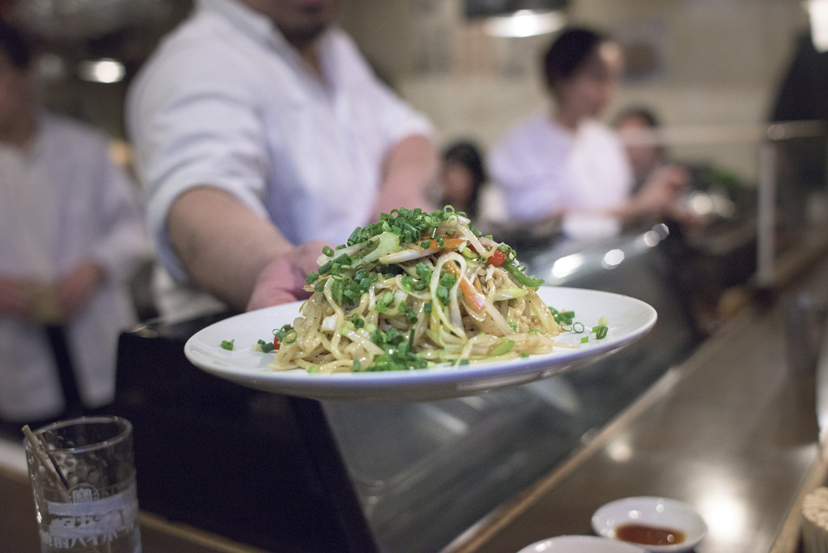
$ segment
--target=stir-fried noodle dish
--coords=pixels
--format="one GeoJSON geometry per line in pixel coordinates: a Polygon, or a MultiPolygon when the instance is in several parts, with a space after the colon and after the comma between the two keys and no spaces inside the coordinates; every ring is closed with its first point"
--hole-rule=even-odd
{"type": "Polygon", "coordinates": [[[422,369],[445,363],[457,366],[494,359],[503,360],[550,352],[556,347],[566,347],[554,339],[562,331],[553,314],[536,293],[543,281],[526,275],[512,248],[481,235],[464,215],[449,208],[428,213],[403,208],[381,216],[379,221],[354,231],[346,244],[323,250],[318,271],[308,275],[305,289],[314,293],[301,307],[301,317],[275,331],[276,356],[272,367],[277,370],[301,369],[323,373],[422,369]]]}

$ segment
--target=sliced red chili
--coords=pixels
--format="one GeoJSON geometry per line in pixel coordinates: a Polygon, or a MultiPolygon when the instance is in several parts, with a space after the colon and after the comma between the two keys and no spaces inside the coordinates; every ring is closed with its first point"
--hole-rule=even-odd
{"type": "Polygon", "coordinates": [[[499,266],[506,261],[506,254],[498,249],[497,249],[492,252],[487,261],[488,264],[495,266],[499,266]]]}

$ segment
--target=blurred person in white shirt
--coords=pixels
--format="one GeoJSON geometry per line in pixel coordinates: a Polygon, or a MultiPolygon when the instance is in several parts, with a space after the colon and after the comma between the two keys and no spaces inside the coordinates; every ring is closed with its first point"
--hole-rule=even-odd
{"type": "Polygon", "coordinates": [[[176,285],[160,307],[167,315],[177,318],[225,305],[237,310],[254,309],[304,298],[304,276],[316,269],[323,242],[343,244],[353,230],[397,207],[430,209],[424,191],[436,181],[439,163],[430,124],[378,81],[350,38],[333,23],[340,0],[198,0],[193,14],[161,44],[132,87],[128,105],[128,127],[137,152],[136,170],[148,190],[148,220],[158,257],[176,285]],[[194,309],[195,290],[206,292],[222,302],[194,309]]]}
{"type": "Polygon", "coordinates": [[[36,104],[35,81],[28,44],[16,30],[0,22],[0,242],[0,419],[11,421],[33,421],[73,415],[108,404],[114,399],[117,339],[120,331],[135,322],[134,308],[127,282],[148,254],[143,228],[126,175],[108,158],[107,139],[102,134],[76,122],[41,111],[36,104]]]}
{"type": "Polygon", "coordinates": [[[563,31],[546,52],[543,61],[544,76],[552,102],[552,111],[535,116],[512,131],[492,149],[489,167],[493,180],[504,200],[506,214],[512,223],[527,225],[561,218],[565,234],[577,239],[596,238],[614,234],[643,216],[663,216],[672,210],[685,184],[674,179],[649,181],[637,194],[633,194],[633,174],[621,141],[615,132],[598,120],[610,101],[622,70],[623,62],[620,48],[605,36],[591,29],[571,28],[563,31]]]}

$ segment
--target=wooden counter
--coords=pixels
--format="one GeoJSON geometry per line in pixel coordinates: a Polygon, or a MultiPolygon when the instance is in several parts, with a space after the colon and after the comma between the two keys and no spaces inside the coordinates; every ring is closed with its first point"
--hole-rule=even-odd
{"type": "MultiPolygon", "coordinates": [[[[695,549],[699,553],[781,553],[796,550],[799,534],[799,513],[802,496],[825,481],[828,464],[818,439],[817,396],[824,400],[828,358],[823,354],[817,375],[794,375],[787,370],[784,330],[785,320],[785,295],[768,308],[750,308],[719,334],[706,342],[684,365],[670,370],[661,380],[566,463],[460,538],[445,551],[453,553],[490,553],[513,552],[540,539],[567,534],[591,534],[590,515],[606,502],[629,496],[665,496],[685,501],[696,507],[709,525],[708,537],[695,549]]],[[[828,297],[828,260],[823,260],[802,279],[792,284],[788,293],[802,290],[828,297]]]]}
{"type": "MultiPolygon", "coordinates": [[[[827,466],[818,439],[816,396],[815,389],[825,389],[828,359],[822,359],[818,376],[794,376],[786,369],[783,300],[767,308],[750,308],[714,338],[708,340],[686,363],[671,370],[605,429],[585,439],[585,446],[550,474],[455,541],[445,553],[512,553],[535,541],[563,534],[591,534],[590,515],[605,502],[628,496],[655,495],[676,498],[696,506],[711,528],[707,537],[695,550],[699,553],[789,553],[797,547],[799,505],[804,494],[825,481],[827,466]]],[[[0,467],[0,552],[33,553],[39,552],[31,493],[24,473],[0,467]]],[[[141,522],[144,551],[155,553],[251,553],[258,551],[210,534],[142,513],[141,522]]],[[[790,288],[828,296],[828,260],[823,260],[790,288]]]]}
{"type": "MultiPolygon", "coordinates": [[[[38,538],[34,504],[27,475],[16,470],[0,466],[0,553],[40,553],[40,543],[38,538]]],[[[142,512],[139,519],[142,538],[142,548],[145,553],[266,553],[261,550],[234,543],[219,536],[198,530],[183,524],[171,523],[151,514],[142,512]]]]}

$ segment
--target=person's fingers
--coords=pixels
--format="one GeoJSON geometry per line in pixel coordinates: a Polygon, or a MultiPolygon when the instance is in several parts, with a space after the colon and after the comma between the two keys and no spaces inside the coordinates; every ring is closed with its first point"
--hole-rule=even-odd
{"type": "Polygon", "coordinates": [[[306,276],[312,272],[316,271],[319,267],[318,260],[325,246],[335,247],[328,242],[316,240],[302,245],[295,248],[291,254],[295,262],[296,269],[301,278],[303,284],[306,276]]]}
{"type": "Polygon", "coordinates": [[[310,297],[310,293],[304,290],[305,280],[308,274],[315,271],[319,268],[317,260],[322,253],[323,247],[330,244],[320,241],[315,241],[301,245],[278,257],[265,267],[259,276],[247,307],[248,311],[292,302],[310,297]]]}

